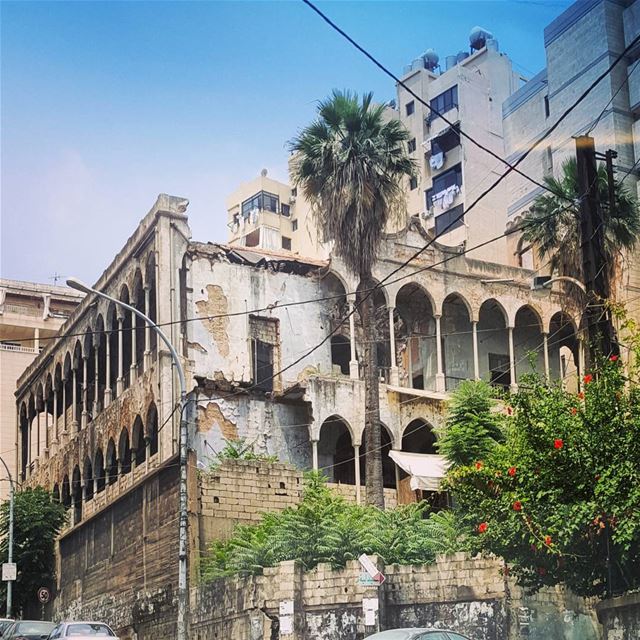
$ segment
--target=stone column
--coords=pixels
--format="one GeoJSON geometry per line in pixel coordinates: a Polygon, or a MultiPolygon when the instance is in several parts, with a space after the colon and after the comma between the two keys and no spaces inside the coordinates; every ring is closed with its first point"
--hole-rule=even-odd
{"type": "Polygon", "coordinates": [[[349,313],[350,339],[351,359],[349,364],[350,366],[350,379],[359,379],[359,368],[356,354],[355,321],[354,305],[352,301],[349,301],[349,313]]]}
{"type": "Polygon", "coordinates": [[[131,315],[132,319],[131,336],[131,354],[130,377],[130,386],[134,382],[137,376],[137,364],[136,360],[137,344],[136,327],[137,329],[137,318],[136,314],[132,313],[131,315]]]}
{"type": "Polygon", "coordinates": [[[436,385],[436,391],[443,393],[446,391],[446,386],[445,375],[443,369],[442,338],[441,340],[441,314],[435,315],[436,333],[436,348],[437,362],[436,385]]]}
{"type": "Polygon", "coordinates": [[[74,434],[78,431],[77,408],[77,372],[75,366],[72,370],[72,427],[74,434]]]}
{"type": "Polygon", "coordinates": [[[393,306],[388,306],[389,316],[389,324],[390,346],[390,359],[391,363],[390,376],[390,384],[397,386],[399,385],[399,376],[397,362],[395,336],[394,313],[395,307],[393,306]]]}
{"type": "Polygon", "coordinates": [[[36,412],[36,433],[37,437],[36,448],[36,455],[38,459],[40,455],[41,432],[40,427],[40,412],[41,414],[40,408],[36,402],[35,408],[36,412]]]}
{"type": "Polygon", "coordinates": [[[361,480],[360,457],[360,445],[354,445],[354,455],[355,475],[356,497],[356,503],[361,505],[361,480]]]}
{"type": "MultiPolygon", "coordinates": [[[[583,377],[585,374],[586,365],[585,350],[585,342],[584,338],[578,338],[578,367],[579,369],[577,377],[578,384],[578,388],[582,391],[583,383],[583,377]]],[[[560,360],[562,363],[562,359],[560,355],[560,360]]],[[[563,382],[564,385],[564,379],[563,382]]]]}
{"type": "Polygon", "coordinates": [[[82,398],[81,428],[82,429],[86,429],[88,422],[88,379],[87,381],[88,373],[88,357],[85,353],[83,356],[83,375],[82,398]]]}
{"type": "Polygon", "coordinates": [[[62,434],[65,435],[67,434],[67,422],[66,399],[66,385],[67,379],[64,377],[62,377],[62,407],[63,425],[62,434]]]}
{"type": "Polygon", "coordinates": [[[93,414],[93,420],[97,417],[99,410],[99,388],[100,390],[99,381],[99,345],[94,345],[94,385],[93,414]]]}
{"type": "Polygon", "coordinates": [[[105,332],[106,339],[105,350],[106,355],[105,370],[105,387],[104,398],[103,402],[104,404],[103,408],[106,408],[110,403],[112,399],[111,378],[111,363],[110,350],[111,352],[110,343],[110,332],[105,332]]]}
{"type": "Polygon", "coordinates": [[[34,333],[34,348],[37,354],[39,352],[40,346],[39,333],[39,328],[35,328],[34,333]]]}
{"type": "Polygon", "coordinates": [[[548,338],[548,332],[543,332],[543,345],[544,361],[545,377],[549,382],[550,378],[550,365],[549,361],[548,338]]]}
{"type": "MultiPolygon", "coordinates": [[[[149,323],[145,321],[144,338],[144,370],[147,372],[151,365],[150,334],[151,329],[149,323]]],[[[150,285],[144,285],[144,293],[145,315],[149,318],[150,304],[150,285]]]]}
{"type": "Polygon", "coordinates": [[[45,423],[45,447],[44,452],[45,456],[48,456],[49,449],[50,443],[50,433],[49,414],[47,405],[47,401],[45,399],[44,403],[45,423]]]}
{"type": "Polygon", "coordinates": [[[478,338],[477,331],[478,321],[472,321],[472,327],[473,349],[474,375],[474,380],[480,380],[479,361],[478,338]]]}
{"type": "Polygon", "coordinates": [[[318,471],[318,440],[312,440],[312,459],[313,469],[314,471],[318,471]]]}
{"type": "Polygon", "coordinates": [[[510,387],[513,392],[517,391],[516,370],[515,355],[514,342],[513,337],[514,327],[510,326],[508,328],[509,354],[510,364],[510,376],[511,382],[510,387]]]}
{"type": "Polygon", "coordinates": [[[123,362],[123,323],[124,319],[120,314],[117,319],[118,327],[118,374],[116,386],[116,394],[118,398],[121,395],[124,389],[123,362]]]}
{"type": "Polygon", "coordinates": [[[58,437],[58,392],[54,385],[53,394],[53,420],[54,424],[53,433],[53,438],[52,443],[57,445],[58,437]]]}

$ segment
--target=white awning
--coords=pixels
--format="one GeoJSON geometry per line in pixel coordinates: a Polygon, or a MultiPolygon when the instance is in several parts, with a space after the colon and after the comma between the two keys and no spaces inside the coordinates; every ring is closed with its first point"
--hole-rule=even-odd
{"type": "Polygon", "coordinates": [[[420,489],[430,491],[439,491],[441,481],[450,465],[443,456],[434,454],[419,454],[393,450],[388,453],[397,465],[412,477],[410,484],[412,490],[420,489]]]}

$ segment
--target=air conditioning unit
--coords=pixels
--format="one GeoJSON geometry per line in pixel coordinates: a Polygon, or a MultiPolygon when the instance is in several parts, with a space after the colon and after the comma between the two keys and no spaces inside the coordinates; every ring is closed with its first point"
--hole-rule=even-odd
{"type": "Polygon", "coordinates": [[[289,199],[289,203],[291,204],[295,204],[296,200],[296,196],[290,196],[289,199]]]}

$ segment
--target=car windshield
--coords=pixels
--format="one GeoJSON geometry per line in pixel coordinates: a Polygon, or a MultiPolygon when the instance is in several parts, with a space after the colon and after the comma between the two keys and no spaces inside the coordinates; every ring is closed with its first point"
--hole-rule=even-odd
{"type": "Polygon", "coordinates": [[[13,624],[13,621],[9,620],[3,620],[5,621],[0,621],[0,634],[6,630],[7,628],[13,624]]]}
{"type": "Polygon", "coordinates": [[[84,636],[114,636],[113,632],[105,624],[89,623],[83,623],[79,624],[72,624],[68,626],[66,633],[67,637],[84,636]]]}
{"type": "Polygon", "coordinates": [[[17,622],[15,632],[24,635],[31,634],[35,635],[39,634],[40,635],[48,634],[55,626],[55,624],[50,622],[29,621],[17,622]]]}

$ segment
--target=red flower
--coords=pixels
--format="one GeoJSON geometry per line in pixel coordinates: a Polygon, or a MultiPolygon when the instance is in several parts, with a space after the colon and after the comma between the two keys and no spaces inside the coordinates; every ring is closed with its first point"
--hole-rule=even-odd
{"type": "Polygon", "coordinates": [[[513,466],[508,469],[508,475],[512,477],[515,477],[516,475],[516,471],[517,471],[515,466],[513,466]]]}
{"type": "Polygon", "coordinates": [[[546,574],[546,569],[543,567],[538,567],[538,574],[541,576],[545,576],[546,574]]]}
{"type": "Polygon", "coordinates": [[[577,408],[575,407],[571,407],[571,411],[570,409],[572,415],[576,415],[577,413],[577,408]]]}
{"type": "Polygon", "coordinates": [[[485,522],[483,522],[478,525],[478,529],[479,533],[484,533],[486,532],[488,528],[488,524],[485,522]]]}
{"type": "Polygon", "coordinates": [[[584,392],[579,392],[577,395],[580,400],[584,400],[585,399],[585,395],[584,392]]]}
{"type": "Polygon", "coordinates": [[[562,449],[564,445],[563,440],[559,438],[558,438],[554,440],[554,448],[557,450],[562,449]]]}
{"type": "Polygon", "coordinates": [[[480,470],[483,468],[483,464],[482,461],[477,461],[475,464],[475,466],[476,470],[480,470]]]}
{"type": "Polygon", "coordinates": [[[522,510],[522,503],[519,501],[515,501],[513,504],[513,509],[518,512],[522,510]]]}
{"type": "Polygon", "coordinates": [[[513,416],[513,408],[511,406],[507,406],[506,409],[507,414],[511,416],[512,414],[513,416]]]}
{"type": "Polygon", "coordinates": [[[551,546],[552,542],[552,540],[551,536],[547,535],[544,539],[545,545],[550,546],[551,546]]]}
{"type": "Polygon", "coordinates": [[[619,357],[618,355],[613,355],[608,359],[612,362],[614,362],[618,361],[619,357]]]}
{"type": "Polygon", "coordinates": [[[590,374],[588,374],[584,376],[583,380],[585,384],[589,384],[593,380],[593,376],[590,374]]]}

